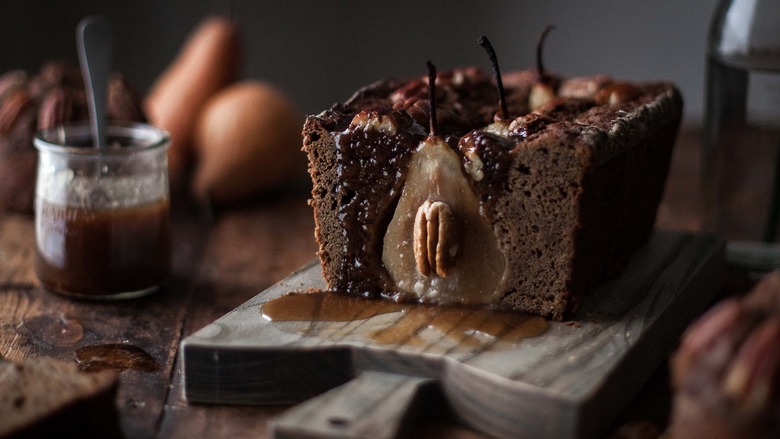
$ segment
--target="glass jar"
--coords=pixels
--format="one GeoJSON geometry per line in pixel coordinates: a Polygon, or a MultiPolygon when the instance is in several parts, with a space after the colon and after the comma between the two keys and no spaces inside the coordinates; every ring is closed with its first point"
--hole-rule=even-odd
{"type": "Polygon", "coordinates": [[[765,244],[777,242],[780,229],[780,2],[776,0],[726,0],[718,5],[711,25],[707,62],[707,74],[703,152],[703,184],[705,199],[704,225],[706,230],[718,233],[729,241],[729,259],[737,263],[741,258],[747,265],[754,265],[758,256],[768,268],[780,267],[780,257],[765,259],[774,246],[765,244]]]}
{"type": "Polygon", "coordinates": [[[108,147],[92,148],[90,129],[87,123],[62,126],[37,133],[34,142],[39,154],[35,201],[36,273],[46,290],[73,297],[103,300],[139,297],[155,291],[169,276],[171,261],[169,191],[167,157],[170,137],[165,131],[143,124],[133,123],[121,124],[113,122],[107,129],[108,147]]]}

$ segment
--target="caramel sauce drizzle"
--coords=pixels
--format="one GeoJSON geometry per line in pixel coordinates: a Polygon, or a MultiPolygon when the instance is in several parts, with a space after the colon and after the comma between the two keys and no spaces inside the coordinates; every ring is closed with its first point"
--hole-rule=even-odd
{"type": "Polygon", "coordinates": [[[121,344],[116,343],[114,344],[92,345],[79,348],[75,352],[81,371],[92,372],[110,369],[121,371],[128,369],[144,372],[154,372],[158,370],[162,367],[149,353],[138,347],[133,345],[121,344]]]}
{"type": "Polygon", "coordinates": [[[430,328],[459,345],[471,347],[481,347],[494,342],[515,344],[526,338],[538,336],[546,331],[548,324],[545,318],[524,313],[463,306],[439,306],[405,303],[363,298],[358,296],[326,292],[299,293],[292,292],[266,302],[261,308],[263,317],[272,322],[347,322],[364,320],[384,314],[401,313],[400,317],[388,326],[368,332],[367,337],[378,344],[393,345],[424,346],[428,343],[420,335],[422,331],[430,328]]]}

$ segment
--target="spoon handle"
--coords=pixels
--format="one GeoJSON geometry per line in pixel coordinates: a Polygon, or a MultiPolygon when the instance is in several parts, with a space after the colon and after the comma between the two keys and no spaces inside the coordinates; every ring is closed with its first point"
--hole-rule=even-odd
{"type": "Polygon", "coordinates": [[[113,30],[109,20],[99,16],[89,16],[80,21],[77,30],[77,37],[78,55],[86,90],[90,116],[91,133],[94,147],[98,148],[106,146],[106,129],[107,85],[112,63],[113,53],[113,30]]]}

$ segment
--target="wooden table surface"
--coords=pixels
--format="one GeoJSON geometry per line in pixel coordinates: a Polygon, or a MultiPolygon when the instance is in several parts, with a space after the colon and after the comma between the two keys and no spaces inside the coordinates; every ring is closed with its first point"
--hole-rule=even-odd
{"type": "MultiPolygon", "coordinates": [[[[181,340],[260,292],[315,257],[312,213],[306,202],[306,188],[283,195],[258,200],[244,207],[221,211],[207,218],[188,208],[174,209],[174,275],[171,284],[159,293],[142,299],[110,303],[92,303],[69,300],[42,290],[33,270],[34,248],[33,217],[0,212],[0,358],[17,361],[42,355],[77,362],[77,350],[87,347],[118,344],[132,347],[134,358],[146,358],[121,371],[117,405],[125,435],[130,438],[182,438],[203,437],[216,438],[267,437],[266,422],[286,409],[282,406],[214,406],[187,403],[182,394],[182,370],[177,351],[181,340]]],[[[684,130],[679,138],[665,197],[659,212],[658,227],[696,231],[700,224],[700,204],[698,194],[698,136],[695,130],[684,130]]],[[[619,419],[615,427],[634,419],[650,419],[663,428],[669,397],[665,367],[661,367],[619,419]]],[[[421,419],[414,429],[420,437],[481,438],[481,434],[443,419],[421,419]]]]}

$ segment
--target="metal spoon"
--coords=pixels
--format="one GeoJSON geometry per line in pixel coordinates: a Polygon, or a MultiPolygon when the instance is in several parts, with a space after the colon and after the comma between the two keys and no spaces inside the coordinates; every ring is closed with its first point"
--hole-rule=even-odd
{"type": "Polygon", "coordinates": [[[81,20],[78,25],[76,34],[78,54],[82,74],[84,78],[89,110],[91,131],[94,148],[107,147],[106,132],[107,84],[113,57],[113,29],[109,20],[104,17],[96,16],[88,16],[81,20]]]}

